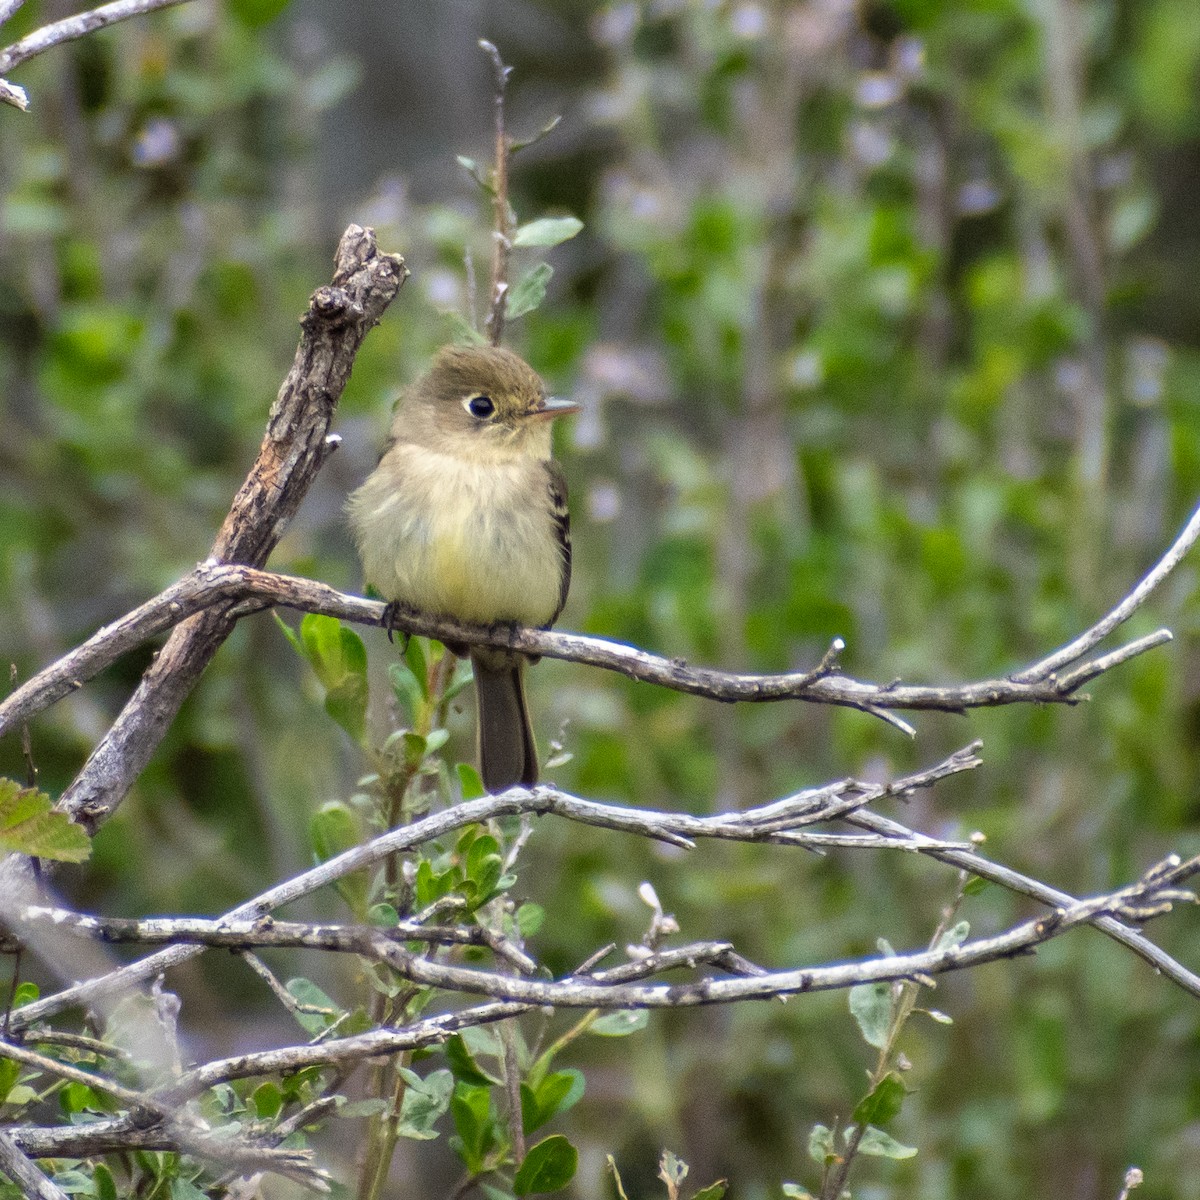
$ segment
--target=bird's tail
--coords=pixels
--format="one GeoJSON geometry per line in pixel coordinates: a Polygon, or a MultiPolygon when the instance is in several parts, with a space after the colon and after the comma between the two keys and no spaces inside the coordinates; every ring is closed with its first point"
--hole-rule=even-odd
{"type": "Polygon", "coordinates": [[[478,646],[471,653],[477,696],[478,755],[481,775],[485,788],[493,794],[517,784],[533,785],[538,779],[538,760],[524,688],[525,656],[478,646]]]}

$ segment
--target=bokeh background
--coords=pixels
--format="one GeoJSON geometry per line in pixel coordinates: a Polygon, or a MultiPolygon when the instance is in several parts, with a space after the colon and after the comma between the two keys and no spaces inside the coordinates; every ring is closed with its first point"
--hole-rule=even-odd
{"type": "MultiPolygon", "coordinates": [[[[575,584],[561,624],[718,667],[771,671],[811,665],[841,635],[846,670],[867,679],[952,682],[1007,672],[1068,639],[1116,602],[1168,544],[1200,495],[1200,13],[1193,0],[645,0],[196,1],[47,53],[12,74],[33,98],[29,114],[5,110],[0,176],[0,660],[25,678],[202,559],[249,463],[295,344],[297,319],[348,220],[376,226],[382,247],[404,253],[414,275],[361,353],[335,424],[343,439],[270,565],[359,589],[341,503],[375,462],[393,399],[469,309],[465,247],[485,278],[489,214],[455,156],[487,159],[490,131],[489,36],[514,67],[509,126],[519,136],[562,114],[559,128],[516,158],[513,200],[520,218],[574,213],[586,229],[547,255],[555,271],[546,305],[511,327],[510,343],[585,410],[561,431],[575,539],[575,584]]],[[[916,716],[916,742],[865,715],[794,704],[729,708],[549,660],[532,672],[537,729],[571,756],[554,779],[590,797],[702,813],[745,806],[843,775],[882,779],[982,737],[986,766],[888,812],[935,836],[984,832],[989,855],[1077,894],[1118,887],[1168,851],[1198,851],[1196,560],[1183,564],[1129,629],[1171,626],[1178,640],[1098,680],[1089,705],[916,716]]],[[[861,1197],[1111,1197],[1137,1162],[1147,1198],[1200,1195],[1200,1006],[1098,934],[1081,931],[1026,959],[943,980],[930,1001],[955,1023],[914,1022],[905,1037],[912,1095],[893,1131],[917,1157],[861,1163],[853,1180],[861,1197]]],[[[242,622],[85,866],[57,877],[72,903],[110,913],[219,912],[311,862],[307,822],[319,804],[351,794],[364,762],[322,709],[315,681],[266,614],[242,622]]],[[[816,1186],[806,1144],[812,1123],[847,1119],[871,1061],[840,995],[655,1016],[636,1037],[577,1044],[589,1091],[561,1124],[582,1149],[577,1196],[608,1196],[604,1154],[617,1157],[631,1198],[659,1193],[653,1175],[664,1144],[690,1163],[697,1183],[727,1175],[740,1198],[779,1196],[782,1180],[816,1186]]],[[[726,938],[763,965],[800,965],[925,944],[958,881],[945,867],[896,855],[704,845],[686,857],[603,832],[543,823],[529,843],[518,891],[548,910],[535,949],[563,971],[606,942],[636,942],[649,919],[636,887],[650,879],[688,938],[726,938]]],[[[172,979],[197,1054],[278,1043],[280,1010],[250,974],[211,954],[172,979]]],[[[132,689],[150,647],[36,720],[31,735],[42,787],[57,796],[132,689]]],[[[397,1176],[416,1198],[446,1194],[456,1170],[443,1138],[403,1153],[397,1176]]],[[[983,934],[1030,911],[994,888],[969,899],[962,914],[983,934]]],[[[1193,968],[1200,954],[1196,914],[1181,909],[1151,932],[1193,968]]],[[[66,7],[28,0],[8,41],[66,7]]],[[[451,757],[470,757],[470,707],[456,717],[451,757]]],[[[0,773],[24,776],[18,739],[0,741],[0,773]]],[[[352,985],[323,960],[309,965],[331,995],[352,985]]],[[[396,652],[368,633],[374,671],[396,652]]]]}

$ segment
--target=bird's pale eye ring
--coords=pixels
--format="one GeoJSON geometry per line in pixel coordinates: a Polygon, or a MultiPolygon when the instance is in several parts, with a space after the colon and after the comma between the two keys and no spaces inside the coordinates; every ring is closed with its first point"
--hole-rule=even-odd
{"type": "Polygon", "coordinates": [[[479,394],[471,396],[464,401],[464,406],[471,415],[481,420],[487,420],[495,414],[496,408],[494,401],[488,396],[479,394]]]}

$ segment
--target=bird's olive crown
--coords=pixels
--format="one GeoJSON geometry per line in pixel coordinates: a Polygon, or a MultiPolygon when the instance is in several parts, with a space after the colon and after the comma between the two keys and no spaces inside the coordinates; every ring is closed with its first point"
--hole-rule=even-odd
{"type": "Polygon", "coordinates": [[[538,411],[545,401],[545,386],[537,374],[517,355],[501,347],[448,346],[439,352],[429,372],[417,386],[418,393],[444,411],[452,407],[465,414],[470,421],[483,423],[502,422],[538,411]]]}

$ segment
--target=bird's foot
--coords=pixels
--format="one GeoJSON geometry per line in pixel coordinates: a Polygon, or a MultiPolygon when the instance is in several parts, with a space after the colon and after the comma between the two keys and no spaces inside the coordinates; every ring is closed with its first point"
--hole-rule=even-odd
{"type": "Polygon", "coordinates": [[[402,653],[406,650],[412,635],[408,630],[395,628],[397,624],[405,616],[415,612],[410,606],[398,601],[391,601],[386,604],[383,612],[382,623],[386,631],[389,642],[395,643],[395,634],[400,634],[400,641],[399,646],[402,653]]]}

